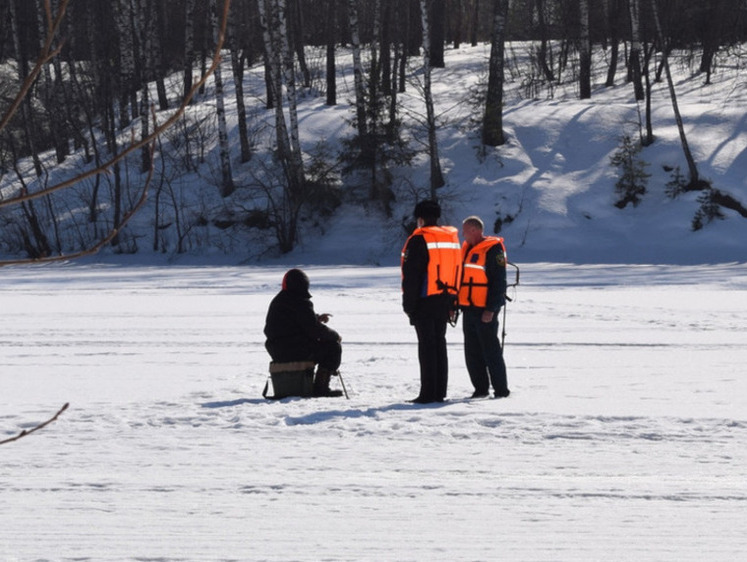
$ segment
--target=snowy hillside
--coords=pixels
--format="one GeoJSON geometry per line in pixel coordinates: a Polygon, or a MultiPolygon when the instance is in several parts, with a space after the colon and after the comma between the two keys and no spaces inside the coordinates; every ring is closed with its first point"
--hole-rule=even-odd
{"type": "MultiPolygon", "coordinates": [[[[447,220],[458,225],[469,214],[480,214],[488,226],[509,215],[514,220],[502,228],[512,260],[541,261],[624,263],[710,263],[747,260],[747,219],[727,210],[726,220],[713,222],[697,233],[691,230],[692,219],[699,206],[694,192],[672,200],[664,192],[675,168],[686,174],[687,169],[666,84],[655,84],[652,107],[655,142],[640,153],[649,174],[648,191],[639,207],[615,208],[617,172],[610,164],[610,157],[618,150],[624,133],[638,139],[639,114],[644,108],[635,103],[632,88],[620,75],[614,88],[594,87],[592,100],[578,100],[574,83],[554,90],[551,100],[545,91],[540,99],[523,99],[525,93],[518,79],[507,85],[504,119],[509,144],[492,150],[482,159],[475,132],[468,130],[471,117],[480,117],[469,103],[468,91],[483,77],[488,53],[486,46],[447,51],[446,69],[434,70],[434,89],[437,111],[444,124],[439,130],[440,148],[447,184],[439,194],[446,207],[447,220]]],[[[701,176],[743,202],[747,201],[747,78],[742,67],[724,63],[710,86],[703,85],[704,77],[691,74],[685,66],[673,61],[679,105],[701,176]]],[[[397,221],[386,232],[378,215],[364,217],[353,209],[335,218],[323,239],[313,238],[287,260],[304,262],[324,248],[330,263],[360,263],[360,258],[394,264],[397,241],[404,234],[397,221]],[[362,254],[359,239],[374,240],[374,247],[362,254]]],[[[414,184],[427,187],[426,164],[412,170],[414,184]]],[[[397,220],[410,212],[412,201],[402,200],[397,220]]],[[[605,67],[596,59],[597,74],[602,81],[605,67]]]]}
{"type": "MultiPolygon", "coordinates": [[[[650,177],[641,205],[617,209],[615,187],[619,172],[609,163],[626,134],[637,140],[644,107],[635,102],[632,87],[619,71],[616,87],[602,87],[606,71],[603,51],[594,53],[595,86],[591,100],[579,100],[574,81],[530,91],[527,85],[525,45],[515,44],[510,47],[503,123],[509,141],[502,147],[484,150],[478,141],[476,120],[480,120],[489,49],[486,45],[447,50],[445,69],[434,69],[433,78],[440,156],[447,184],[439,192],[447,221],[457,224],[469,214],[479,214],[490,228],[500,219],[512,261],[537,261],[603,263],[713,263],[744,260],[747,220],[734,211],[694,233],[690,225],[699,208],[698,193],[688,193],[671,200],[664,192],[677,167],[686,176],[687,168],[666,83],[655,83],[652,103],[654,143],[639,154],[650,177]]],[[[264,108],[264,71],[259,65],[245,73],[245,97],[258,154],[247,163],[239,163],[234,89],[228,80],[226,96],[230,140],[234,150],[233,175],[239,188],[233,197],[223,201],[215,184],[218,166],[216,150],[210,151],[197,172],[185,174],[173,159],[159,160],[159,178],[153,183],[172,190],[158,197],[162,214],[172,199],[182,205],[181,232],[175,232],[176,221],[166,213],[154,229],[156,194],[132,223],[131,239],[139,251],[134,261],[251,263],[396,264],[414,201],[428,195],[428,160],[421,154],[409,168],[392,170],[396,197],[392,217],[388,219],[377,204],[365,203],[365,190],[343,185],[342,204],[331,217],[319,216],[302,222],[300,245],[288,255],[279,256],[271,230],[217,228],[208,222],[232,206],[249,209],[266,205],[256,180],[263,171],[273,137],[273,113],[264,108]],[[188,241],[186,253],[175,254],[179,237],[188,241]],[[153,255],[154,235],[164,239],[158,252],[153,255]]],[[[704,85],[704,76],[694,74],[685,57],[674,53],[672,63],[680,109],[701,178],[747,205],[747,79],[741,54],[719,55],[711,85],[704,85]]],[[[328,159],[338,158],[343,140],[352,136],[352,72],[350,55],[341,51],[338,67],[338,107],[328,107],[319,93],[305,93],[298,104],[303,149],[311,156],[322,142],[328,159]]],[[[413,59],[407,93],[399,96],[413,147],[421,149],[417,124],[424,113],[422,96],[418,93],[419,61],[413,59]]],[[[194,124],[214,112],[211,87],[187,113],[194,124]]],[[[51,175],[75,172],[75,158],[63,169],[51,175]]],[[[133,156],[131,177],[137,177],[138,158],[133,156]]],[[[179,138],[168,133],[164,138],[165,146],[179,138]]],[[[172,93],[176,96],[179,77],[174,75],[172,93]]],[[[107,249],[96,259],[109,260],[107,249]]],[[[208,134],[196,127],[191,134],[208,134]]],[[[81,204],[75,198],[67,207],[81,204]]]]}

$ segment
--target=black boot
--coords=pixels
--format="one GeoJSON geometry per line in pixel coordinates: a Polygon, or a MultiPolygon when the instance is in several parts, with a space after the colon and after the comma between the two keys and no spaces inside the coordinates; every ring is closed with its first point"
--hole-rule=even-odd
{"type": "Polygon", "coordinates": [[[343,395],[342,391],[338,390],[330,390],[329,385],[331,376],[336,373],[325,368],[319,367],[315,375],[313,393],[317,397],[339,397],[343,395]]]}

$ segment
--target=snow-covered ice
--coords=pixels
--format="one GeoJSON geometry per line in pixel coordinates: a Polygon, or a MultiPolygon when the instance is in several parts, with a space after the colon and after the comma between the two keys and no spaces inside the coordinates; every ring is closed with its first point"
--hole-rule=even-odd
{"type": "Polygon", "coordinates": [[[460,328],[449,329],[450,400],[442,405],[408,405],[418,390],[416,338],[400,308],[399,271],[391,267],[308,267],[316,309],[333,313],[332,324],[344,337],[343,375],[351,398],[262,400],[268,361],[261,336],[266,307],[277,289],[285,267],[147,267],[95,264],[0,269],[0,441],[46,420],[65,402],[72,404],[59,420],[37,433],[0,447],[0,560],[738,560],[747,549],[742,517],[747,500],[747,347],[747,264],[676,266],[580,266],[540,263],[522,265],[521,282],[508,309],[506,351],[512,395],[506,400],[465,400],[472,390],[463,364],[460,328]]]}

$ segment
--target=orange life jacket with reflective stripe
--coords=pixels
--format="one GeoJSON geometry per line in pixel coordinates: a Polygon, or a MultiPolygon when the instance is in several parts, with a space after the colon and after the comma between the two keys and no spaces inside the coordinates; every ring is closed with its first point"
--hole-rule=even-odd
{"type": "MultiPolygon", "coordinates": [[[[457,228],[450,226],[427,226],[416,229],[406,243],[405,248],[412,236],[420,235],[425,239],[429,257],[427,275],[425,283],[425,296],[430,296],[442,294],[450,294],[456,296],[458,291],[461,267],[461,251],[457,228]]],[[[404,248],[401,260],[404,262],[404,248]]]]}
{"type": "Polygon", "coordinates": [[[495,237],[485,237],[482,241],[470,248],[466,242],[462,245],[463,268],[458,300],[460,306],[471,306],[483,308],[487,305],[488,287],[488,280],[486,270],[486,263],[487,253],[494,245],[500,244],[505,257],[505,247],[503,243],[503,238],[495,237]]]}

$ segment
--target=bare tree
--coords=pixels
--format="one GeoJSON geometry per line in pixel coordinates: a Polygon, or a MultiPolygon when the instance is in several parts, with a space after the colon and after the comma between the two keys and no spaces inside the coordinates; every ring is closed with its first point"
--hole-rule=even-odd
{"type": "Polygon", "coordinates": [[[620,0],[604,0],[604,4],[608,37],[610,46],[610,60],[605,86],[611,88],[614,84],[618,63],[620,38],[619,36],[620,4],[620,0]]]}
{"type": "Polygon", "coordinates": [[[668,60],[668,50],[665,42],[657,7],[656,0],[651,0],[651,6],[658,39],[663,52],[662,57],[662,62],[666,75],[668,87],[683,150],[688,165],[689,175],[689,185],[693,188],[700,185],[698,169],[693,156],[690,150],[682,118],[680,113],[673,81],[668,60]]]}
{"type": "Polygon", "coordinates": [[[554,81],[554,76],[551,63],[552,53],[549,43],[545,13],[545,0],[536,0],[536,9],[538,30],[540,37],[540,46],[537,54],[538,58],[538,63],[545,79],[551,82],[554,81]]]}
{"type": "Polygon", "coordinates": [[[184,8],[185,12],[184,45],[183,83],[184,93],[183,98],[186,99],[192,89],[193,77],[193,65],[195,60],[194,41],[194,22],[195,6],[196,0],[185,0],[184,8]]]}
{"type": "Polygon", "coordinates": [[[432,199],[436,200],[436,190],[445,184],[440,162],[436,132],[436,124],[431,84],[431,66],[430,57],[431,51],[430,36],[431,38],[428,14],[427,0],[420,0],[423,35],[423,73],[424,71],[423,83],[427,120],[429,154],[430,160],[430,190],[432,199]]]}
{"type": "Polygon", "coordinates": [[[353,60],[354,83],[356,110],[356,124],[359,136],[365,136],[367,132],[365,92],[364,75],[363,66],[361,57],[360,38],[358,8],[358,0],[348,0],[348,12],[353,60]]]}
{"type": "Polygon", "coordinates": [[[591,49],[590,28],[589,0],[579,0],[580,24],[580,47],[579,52],[580,56],[579,67],[579,83],[580,99],[589,99],[591,96],[591,62],[592,54],[591,49]]]}
{"type": "Polygon", "coordinates": [[[228,25],[227,34],[227,42],[230,50],[231,64],[233,75],[237,113],[239,140],[241,155],[240,162],[247,162],[251,159],[252,155],[251,147],[248,136],[246,107],[244,97],[243,79],[244,77],[244,66],[246,58],[246,52],[241,50],[238,43],[236,29],[238,25],[236,21],[239,18],[232,18],[228,25]]]}
{"type": "MultiPolygon", "coordinates": [[[[215,98],[216,102],[216,112],[218,124],[219,140],[219,153],[221,165],[221,196],[228,197],[235,189],[235,185],[233,181],[226,119],[225,112],[225,104],[221,65],[217,64],[214,69],[215,98]]],[[[219,23],[216,0],[210,0],[209,8],[211,25],[213,33],[213,45],[218,45],[221,41],[221,29],[219,23]]],[[[220,59],[220,53],[218,55],[220,59]]]]}
{"type": "MultiPolygon", "coordinates": [[[[430,66],[433,68],[445,68],[445,0],[428,0],[427,4],[429,29],[430,36],[428,41],[430,52],[430,66]]],[[[421,0],[421,10],[424,10],[424,4],[421,0]]]]}
{"type": "Polygon", "coordinates": [[[504,72],[504,48],[509,4],[508,0],[494,0],[494,16],[489,67],[488,86],[482,132],[482,143],[489,146],[498,146],[505,143],[502,123],[504,72]]]}
{"type": "Polygon", "coordinates": [[[629,66],[631,77],[633,83],[636,100],[644,100],[644,92],[641,71],[641,51],[642,47],[640,13],[640,0],[629,0],[629,5],[631,28],[631,48],[629,58],[629,66]]]}
{"type": "Polygon", "coordinates": [[[337,105],[336,71],[336,49],[337,27],[336,17],[337,11],[337,0],[326,0],[326,27],[325,31],[326,39],[326,103],[329,107],[337,105]]]}
{"type": "MultiPolygon", "coordinates": [[[[149,136],[133,142],[107,160],[99,163],[97,167],[84,172],[76,176],[33,192],[21,188],[18,193],[0,201],[0,209],[33,201],[64,190],[94,176],[107,173],[127,156],[147,145],[154,147],[155,140],[165,131],[180,120],[188,104],[197,91],[212,74],[220,61],[219,53],[224,41],[226,27],[231,0],[224,0],[221,30],[211,64],[204,76],[194,85],[181,105],[162,123],[157,123],[154,115],[154,128],[149,136]]],[[[49,0],[44,0],[47,19],[47,37],[33,66],[26,76],[4,115],[0,120],[0,131],[4,130],[26,99],[34,82],[41,72],[43,67],[59,54],[59,47],[53,49],[53,42],[66,12],[69,0],[61,0],[57,12],[53,12],[49,0]]],[[[95,253],[113,240],[124,226],[132,219],[145,203],[153,171],[152,166],[139,195],[127,212],[123,214],[120,221],[111,229],[90,246],[80,251],[67,254],[51,255],[12,260],[0,261],[0,266],[67,260],[77,258],[95,253]]]]}

